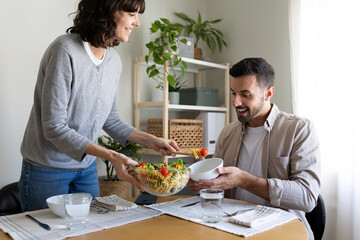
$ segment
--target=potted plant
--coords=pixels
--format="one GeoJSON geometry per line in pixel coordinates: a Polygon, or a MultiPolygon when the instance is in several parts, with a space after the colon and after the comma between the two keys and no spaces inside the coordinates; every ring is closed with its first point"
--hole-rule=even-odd
{"type": "MultiPolygon", "coordinates": [[[[186,81],[184,79],[183,81],[183,76],[181,74],[173,73],[175,84],[174,86],[169,83],[168,86],[169,96],[169,100],[171,104],[179,104],[180,96],[180,90],[182,90],[185,86],[186,81]]],[[[156,88],[159,89],[163,90],[163,82],[156,80],[158,84],[156,88]]]]}
{"type": "MultiPolygon", "coordinates": [[[[119,179],[116,174],[114,167],[111,162],[105,159],[102,159],[106,166],[106,176],[99,177],[100,195],[102,196],[106,196],[114,194],[118,195],[121,197],[130,197],[131,193],[131,184],[125,181],[119,179]]],[[[130,142],[125,146],[120,145],[117,141],[108,136],[105,135],[98,138],[99,145],[125,155],[128,157],[139,160],[141,159],[141,155],[139,153],[142,149],[140,146],[132,142],[130,142]]]]}
{"type": "Polygon", "coordinates": [[[165,18],[161,18],[153,22],[150,29],[150,33],[157,35],[154,40],[147,43],[148,53],[145,57],[145,62],[149,65],[151,56],[154,61],[147,67],[146,71],[149,77],[154,79],[158,83],[157,88],[163,89],[163,85],[164,81],[163,76],[165,70],[166,72],[169,92],[178,92],[184,84],[183,79],[187,66],[178,53],[178,46],[179,42],[186,44],[186,39],[179,39],[182,29],[179,24],[174,24],[165,18]],[[165,63],[167,63],[167,68],[164,68],[165,63]]]}
{"type": "Polygon", "coordinates": [[[210,21],[203,21],[200,13],[198,10],[198,16],[197,21],[191,18],[184,13],[180,12],[174,14],[183,20],[188,24],[179,26],[183,29],[183,34],[187,37],[192,33],[195,37],[195,41],[194,45],[195,49],[195,59],[202,59],[202,52],[201,48],[198,48],[198,44],[200,39],[205,42],[210,50],[214,53],[218,48],[221,53],[222,47],[227,45],[226,41],[224,40],[224,36],[222,32],[211,25],[219,23],[223,19],[218,19],[210,21]]]}

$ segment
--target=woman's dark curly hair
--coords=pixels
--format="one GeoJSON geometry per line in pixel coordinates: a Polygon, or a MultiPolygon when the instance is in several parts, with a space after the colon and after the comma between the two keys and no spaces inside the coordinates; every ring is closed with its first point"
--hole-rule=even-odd
{"type": "Polygon", "coordinates": [[[77,12],[72,14],[77,14],[74,20],[74,25],[65,31],[69,33],[78,33],[83,41],[85,41],[96,47],[101,47],[105,48],[119,45],[120,41],[118,40],[111,40],[115,38],[116,23],[114,19],[116,11],[135,12],[143,13],[145,10],[145,0],[81,0],[79,3],[77,12]]]}

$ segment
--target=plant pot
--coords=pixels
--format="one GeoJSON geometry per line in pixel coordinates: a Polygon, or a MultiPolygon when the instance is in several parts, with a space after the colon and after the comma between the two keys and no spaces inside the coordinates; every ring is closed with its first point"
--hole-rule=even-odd
{"type": "MultiPolygon", "coordinates": [[[[163,90],[157,88],[153,88],[152,93],[152,101],[154,102],[163,101],[163,90]]],[[[178,92],[169,92],[168,97],[169,102],[170,100],[170,104],[179,104],[180,98],[180,93],[178,92]]]]}
{"type": "Polygon", "coordinates": [[[99,177],[99,182],[100,194],[101,198],[102,196],[117,195],[122,198],[128,199],[129,198],[138,196],[141,193],[128,182],[122,180],[110,181],[106,180],[105,181],[106,177],[99,177]]]}
{"type": "Polygon", "coordinates": [[[152,88],[152,90],[151,101],[156,102],[163,101],[163,93],[162,89],[158,88],[152,88]]]}
{"type": "Polygon", "coordinates": [[[169,92],[169,98],[170,104],[179,104],[180,98],[180,93],[178,92],[169,92]]]}
{"type": "Polygon", "coordinates": [[[200,60],[202,59],[202,49],[200,48],[194,48],[194,58],[200,60]]]}

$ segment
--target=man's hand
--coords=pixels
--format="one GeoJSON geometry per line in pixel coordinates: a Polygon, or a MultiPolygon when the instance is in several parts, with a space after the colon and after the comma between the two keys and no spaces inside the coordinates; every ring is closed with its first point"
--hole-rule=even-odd
{"type": "Polygon", "coordinates": [[[242,170],[236,167],[221,167],[216,170],[221,174],[218,177],[212,180],[206,180],[194,181],[190,179],[188,183],[189,188],[194,192],[198,194],[200,190],[205,188],[216,189],[220,189],[225,190],[233,188],[238,186],[241,175],[242,170]]]}
{"type": "Polygon", "coordinates": [[[269,194],[269,187],[267,179],[258,177],[240,169],[236,167],[221,167],[216,170],[221,174],[215,179],[211,180],[201,180],[197,182],[193,181],[194,180],[189,180],[188,185],[191,190],[195,193],[198,194],[200,190],[205,188],[216,189],[220,189],[225,190],[237,187],[240,187],[266,200],[270,201],[269,194]]]}

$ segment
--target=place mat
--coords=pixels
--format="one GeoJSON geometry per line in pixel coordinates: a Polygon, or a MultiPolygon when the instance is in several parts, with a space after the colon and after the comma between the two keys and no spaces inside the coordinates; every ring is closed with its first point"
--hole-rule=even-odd
{"type": "MultiPolygon", "coordinates": [[[[229,218],[224,214],[222,222],[216,223],[208,223],[203,220],[201,215],[200,196],[193,196],[195,197],[177,199],[173,201],[150,205],[145,206],[154,209],[170,215],[194,222],[211,227],[224,231],[245,237],[248,237],[265,231],[288,222],[297,218],[297,217],[286,211],[279,209],[279,216],[272,221],[267,223],[260,226],[252,227],[244,226],[237,224],[229,222],[229,218]]],[[[239,200],[225,198],[224,200],[223,209],[224,213],[233,213],[237,211],[247,211],[249,212],[255,210],[256,205],[247,203],[239,200]]]]}
{"type": "Polygon", "coordinates": [[[109,196],[99,197],[95,197],[95,200],[92,201],[92,205],[93,205],[107,209],[111,211],[127,210],[136,208],[137,206],[135,203],[125,200],[116,195],[111,195],[109,196]]]}
{"type": "Polygon", "coordinates": [[[121,211],[112,212],[112,210],[102,214],[99,213],[98,209],[91,208],[90,211],[88,223],[88,227],[80,230],[68,230],[65,225],[65,219],[59,217],[52,213],[50,209],[45,209],[7,216],[0,216],[0,229],[4,232],[9,234],[14,240],[28,240],[32,239],[43,240],[57,240],[80,235],[101,230],[115,227],[138,221],[147,219],[161,215],[162,213],[156,210],[138,206],[137,208],[121,211]],[[25,217],[26,214],[29,214],[40,221],[50,225],[51,230],[47,231],[31,220],[25,217]]]}

